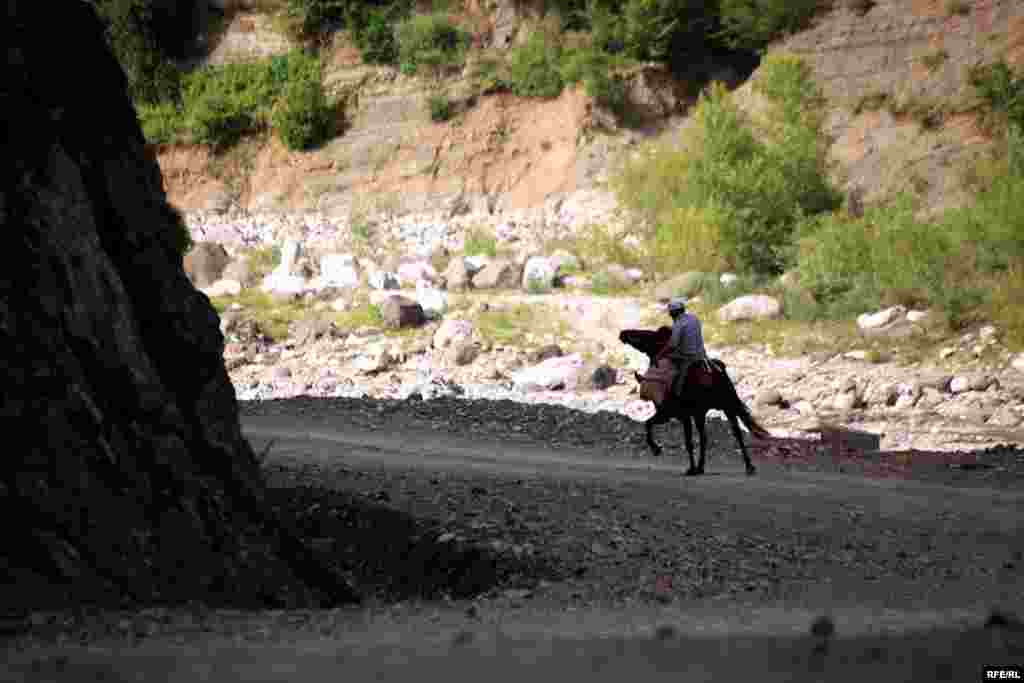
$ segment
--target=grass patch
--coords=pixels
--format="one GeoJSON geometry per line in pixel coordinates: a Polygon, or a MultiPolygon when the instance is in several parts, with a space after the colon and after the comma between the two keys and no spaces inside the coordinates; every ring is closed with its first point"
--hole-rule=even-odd
{"type": "Polygon", "coordinates": [[[971,3],[966,0],[948,0],[945,7],[947,16],[964,16],[970,14],[971,10],[971,3]]]}
{"type": "Polygon", "coordinates": [[[921,59],[922,64],[930,71],[934,71],[942,66],[949,58],[949,54],[945,49],[941,49],[923,56],[921,59]]]}
{"type": "Polygon", "coordinates": [[[211,299],[216,310],[221,313],[236,303],[241,305],[246,316],[258,323],[261,329],[272,339],[279,342],[287,338],[290,326],[295,322],[308,316],[309,310],[305,303],[291,301],[283,303],[275,300],[273,296],[256,288],[243,289],[239,296],[225,297],[218,297],[211,299]]]}
{"type": "Polygon", "coordinates": [[[476,328],[485,342],[494,345],[521,347],[527,346],[526,335],[535,335],[541,332],[558,336],[562,336],[568,333],[569,327],[559,314],[547,306],[529,305],[522,304],[503,310],[490,310],[481,312],[475,321],[476,328]]]}
{"type": "Polygon", "coordinates": [[[385,324],[378,305],[366,302],[348,311],[337,313],[331,316],[335,323],[340,329],[350,330],[362,327],[381,327],[385,324]]]}
{"type": "Polygon", "coordinates": [[[495,258],[498,252],[496,235],[484,228],[475,226],[468,229],[465,238],[463,251],[466,256],[482,255],[491,258],[495,258]]]}

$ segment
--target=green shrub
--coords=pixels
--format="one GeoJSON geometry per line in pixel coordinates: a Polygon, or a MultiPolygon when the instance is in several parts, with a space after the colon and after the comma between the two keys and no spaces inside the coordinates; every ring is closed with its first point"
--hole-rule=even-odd
{"type": "Polygon", "coordinates": [[[356,45],[360,48],[363,60],[368,63],[393,64],[397,62],[399,53],[398,45],[395,34],[393,16],[396,10],[392,7],[367,10],[365,22],[353,22],[352,30],[356,45]]]}
{"type": "Polygon", "coordinates": [[[563,87],[563,80],[559,70],[560,48],[554,39],[541,32],[536,32],[530,36],[526,43],[516,47],[511,52],[509,65],[511,86],[514,93],[523,97],[532,97],[553,98],[559,95],[563,87]]]}
{"type": "Polygon", "coordinates": [[[181,134],[182,120],[181,108],[173,102],[163,102],[156,104],[139,104],[136,108],[144,136],[147,142],[155,144],[166,144],[178,140],[181,134]]]}
{"type": "MultiPolygon", "coordinates": [[[[715,84],[701,96],[694,115],[696,125],[686,131],[681,148],[647,148],[638,159],[629,160],[612,182],[623,204],[638,211],[654,231],[648,230],[648,243],[661,263],[672,263],[670,239],[658,239],[657,230],[675,225],[692,233],[703,219],[715,227],[704,234],[717,240],[716,253],[732,269],[766,275],[781,273],[793,257],[794,228],[806,216],[829,211],[839,206],[840,196],[827,180],[825,150],[814,111],[813,84],[794,78],[802,71],[793,68],[792,60],[782,60],[776,70],[769,61],[763,88],[775,105],[761,124],[760,136],[755,136],[747,120],[731,102],[723,85],[715,84]],[[699,213],[679,213],[679,209],[698,209],[699,213]]],[[[692,256],[680,254],[677,265],[692,264],[692,256]]]]}
{"type": "Polygon", "coordinates": [[[428,107],[431,120],[435,122],[440,122],[448,120],[452,114],[452,107],[449,99],[444,93],[433,93],[428,98],[428,107]]]}
{"type": "Polygon", "coordinates": [[[168,4],[149,0],[96,0],[95,5],[104,24],[107,41],[126,74],[132,99],[138,104],[152,104],[176,100],[179,95],[181,76],[172,59],[186,56],[193,37],[203,30],[202,21],[204,14],[198,1],[194,0],[168,4]]]}
{"type": "Polygon", "coordinates": [[[315,37],[343,24],[354,3],[352,0],[288,0],[284,11],[291,20],[292,33],[296,37],[302,39],[315,37]]]}
{"type": "Polygon", "coordinates": [[[279,130],[285,143],[294,148],[304,148],[317,143],[331,132],[332,108],[326,103],[320,82],[321,75],[319,59],[300,50],[292,53],[259,62],[205,67],[188,74],[184,80],[180,129],[189,132],[193,142],[220,147],[230,146],[244,136],[272,125],[279,130]]]}
{"type": "Polygon", "coordinates": [[[428,15],[415,15],[398,24],[396,31],[398,47],[398,58],[404,70],[415,72],[423,65],[435,71],[450,66],[462,64],[465,50],[469,43],[469,36],[457,28],[444,13],[436,13],[428,15]]]}
{"type": "Polygon", "coordinates": [[[942,296],[947,286],[946,269],[954,250],[948,232],[914,218],[915,207],[910,197],[902,196],[889,205],[868,208],[862,218],[850,220],[838,213],[804,223],[799,248],[798,266],[800,281],[822,305],[838,312],[860,313],[886,303],[943,303],[942,296]]]}
{"type": "Polygon", "coordinates": [[[731,47],[757,50],[765,47],[773,40],[786,34],[796,32],[803,28],[820,7],[818,0],[721,0],[721,11],[722,36],[731,47]]]}
{"type": "Polygon", "coordinates": [[[271,122],[274,129],[288,148],[294,150],[304,150],[318,145],[328,138],[332,132],[333,110],[328,104],[319,78],[292,81],[286,86],[281,100],[273,112],[271,122]]]}

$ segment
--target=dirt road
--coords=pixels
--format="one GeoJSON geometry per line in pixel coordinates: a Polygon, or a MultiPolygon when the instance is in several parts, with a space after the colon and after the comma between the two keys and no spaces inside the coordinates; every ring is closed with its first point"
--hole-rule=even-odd
{"type": "Polygon", "coordinates": [[[213,610],[197,622],[172,611],[161,615],[162,627],[81,638],[83,645],[41,640],[8,648],[6,681],[49,680],[273,681],[404,680],[442,674],[452,680],[511,680],[538,673],[547,678],[581,673],[598,680],[644,679],[727,680],[980,680],[981,665],[1024,663],[1024,627],[982,628],[992,609],[1024,613],[1024,492],[792,471],[758,461],[759,474],[746,477],[737,456],[714,452],[708,477],[685,478],[681,459],[654,459],[475,435],[463,438],[424,428],[364,429],[318,417],[244,416],[243,429],[257,450],[275,438],[267,468],[271,482],[280,487],[309,486],[346,491],[403,513],[434,520],[433,529],[456,542],[498,548],[510,556],[538,558],[554,569],[549,578],[504,586],[469,600],[374,602],[360,609],[235,614],[213,610]],[[813,619],[828,614],[836,630],[829,644],[808,633],[813,619]]]}

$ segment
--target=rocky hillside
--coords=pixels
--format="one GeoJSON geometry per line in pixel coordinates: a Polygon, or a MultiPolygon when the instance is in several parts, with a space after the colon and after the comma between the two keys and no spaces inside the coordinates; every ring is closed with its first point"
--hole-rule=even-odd
{"type": "Polygon", "coordinates": [[[223,340],[210,302],[191,285],[182,267],[184,225],[166,201],[156,160],[148,153],[118,64],[106,46],[100,22],[88,2],[61,3],[62,21],[54,24],[46,6],[21,0],[6,3],[1,32],[8,56],[0,70],[6,117],[1,136],[6,158],[0,177],[0,222],[6,235],[5,274],[0,283],[0,350],[3,391],[0,405],[7,441],[0,467],[0,509],[10,524],[0,560],[0,600],[6,611],[24,606],[174,602],[197,599],[236,604],[314,604],[353,597],[342,578],[331,573],[263,507],[264,485],[255,455],[240,430],[234,391],[223,366],[223,340]],[[70,61],[47,46],[57,43],[76,57],[70,61]]]}
{"type": "MultiPolygon", "coordinates": [[[[448,122],[432,123],[426,106],[430,88],[422,77],[407,77],[392,67],[367,65],[342,33],[327,48],[325,83],[331,93],[350,93],[347,131],[315,152],[291,153],[273,138],[250,142],[229,159],[216,161],[202,148],[176,146],[160,149],[159,158],[171,202],[187,211],[237,211],[253,214],[315,211],[342,227],[356,210],[384,214],[471,214],[485,224],[503,212],[551,207],[578,193],[602,192],[610,164],[617,153],[644,138],[670,132],[684,124],[694,84],[676,82],[656,64],[638,67],[628,77],[630,101],[643,115],[644,125],[622,130],[576,87],[549,101],[518,98],[508,94],[486,95],[470,100],[473,57],[459,74],[446,77],[445,85],[462,113],[448,122]]],[[[963,202],[964,172],[992,145],[971,113],[977,103],[967,80],[970,67],[1002,57],[1012,64],[1024,59],[1024,7],[1009,0],[979,0],[951,6],[943,1],[884,0],[879,2],[843,2],[816,18],[811,28],[773,47],[807,56],[827,99],[827,126],[838,177],[870,201],[906,188],[924,196],[927,208],[937,209],[963,202]]],[[[214,65],[283,53],[294,48],[265,15],[241,9],[233,13],[207,60],[214,65]]],[[[498,2],[491,8],[468,2],[461,23],[474,30],[476,43],[491,50],[502,50],[526,33],[539,13],[527,3],[498,2]]],[[[741,76],[728,67],[708,67],[707,75],[739,86],[741,76]]],[[[586,212],[579,221],[596,219],[586,212]]]]}

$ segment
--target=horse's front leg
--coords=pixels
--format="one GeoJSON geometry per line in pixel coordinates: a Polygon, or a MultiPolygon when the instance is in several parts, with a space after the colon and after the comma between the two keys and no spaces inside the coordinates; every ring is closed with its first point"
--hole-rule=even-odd
{"type": "Polygon", "coordinates": [[[706,450],[707,443],[706,430],[706,413],[698,412],[693,415],[693,418],[696,423],[697,430],[700,443],[700,455],[699,462],[697,466],[695,474],[704,474],[705,470],[706,450]]]}
{"type": "Polygon", "coordinates": [[[662,447],[654,440],[653,431],[653,427],[667,422],[668,417],[659,411],[645,422],[646,437],[646,441],[654,457],[659,457],[662,453],[662,447]]]}
{"type": "Polygon", "coordinates": [[[698,474],[697,468],[697,464],[694,457],[693,438],[693,429],[690,416],[687,415],[682,418],[683,426],[684,424],[685,445],[689,458],[690,466],[686,473],[687,476],[698,474]]]}

